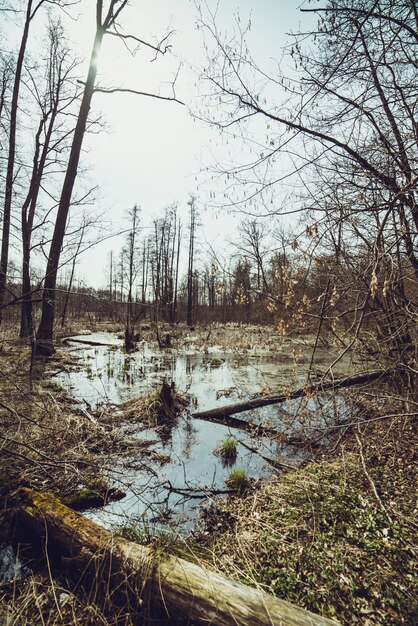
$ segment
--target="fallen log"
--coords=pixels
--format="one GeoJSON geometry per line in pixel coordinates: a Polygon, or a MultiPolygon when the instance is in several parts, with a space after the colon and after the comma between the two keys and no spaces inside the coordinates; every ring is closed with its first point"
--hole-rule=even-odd
{"type": "Polygon", "coordinates": [[[314,614],[261,591],[230,580],[223,576],[175,556],[161,554],[154,548],[140,545],[116,536],[68,508],[50,494],[44,494],[23,487],[16,496],[17,510],[17,519],[21,524],[44,537],[49,551],[54,550],[68,566],[93,577],[97,587],[106,586],[106,595],[123,593],[126,604],[132,610],[145,610],[150,603],[165,613],[165,618],[171,624],[236,626],[237,624],[257,626],[335,626],[337,622],[314,614]]]}
{"type": "Polygon", "coordinates": [[[253,422],[228,415],[212,415],[212,410],[199,413],[193,413],[191,417],[211,422],[215,422],[233,428],[235,428],[249,432],[253,436],[274,438],[275,441],[294,446],[302,446],[319,447],[319,444],[308,437],[302,437],[295,435],[289,435],[284,433],[277,429],[265,424],[258,424],[253,422]]]}
{"type": "MultiPolygon", "coordinates": [[[[249,400],[200,412],[193,413],[192,417],[231,425],[240,428],[245,428],[246,421],[235,418],[230,418],[229,416],[239,413],[270,405],[277,404],[302,397],[314,395],[321,392],[335,390],[372,382],[388,374],[386,370],[379,370],[374,372],[338,379],[328,382],[321,381],[314,384],[310,384],[288,393],[263,396],[249,400]],[[228,418],[228,422],[222,421],[228,418]]],[[[273,434],[278,432],[261,424],[258,428],[268,434],[273,434]]],[[[250,428],[255,428],[253,423],[250,428]]]]}
{"type": "Polygon", "coordinates": [[[62,339],[63,344],[71,343],[75,343],[90,346],[99,346],[112,347],[122,345],[118,343],[107,342],[96,340],[83,339],[70,337],[67,337],[62,339]]]}

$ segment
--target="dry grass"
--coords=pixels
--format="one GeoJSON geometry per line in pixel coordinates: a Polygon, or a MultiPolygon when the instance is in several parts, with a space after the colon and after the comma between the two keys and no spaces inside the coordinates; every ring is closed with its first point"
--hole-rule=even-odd
{"type": "Polygon", "coordinates": [[[160,423],[165,417],[169,419],[183,411],[189,405],[189,398],[184,394],[174,391],[172,395],[172,415],[164,415],[166,408],[162,400],[160,388],[146,395],[129,401],[121,405],[121,418],[124,420],[134,420],[141,423],[146,427],[154,428],[159,426],[160,423]]]}
{"type": "MultiPolygon", "coordinates": [[[[110,467],[113,475],[116,462],[143,453],[143,458],[152,456],[148,442],[140,441],[132,436],[136,424],[124,425],[124,417],[109,410],[102,409],[99,413],[91,413],[76,406],[44,373],[45,364],[40,361],[36,363],[32,385],[29,380],[30,360],[29,349],[16,342],[3,340],[3,348],[0,354],[0,487],[3,496],[21,484],[58,494],[63,498],[86,486],[97,485],[103,486],[103,477],[108,475],[110,467]]],[[[60,366],[68,362],[68,355],[60,351],[48,365],[60,366]]],[[[3,499],[3,514],[7,514],[7,500],[3,499]]]]}
{"type": "Polygon", "coordinates": [[[33,575],[23,581],[7,586],[3,586],[0,590],[0,623],[12,626],[32,626],[36,625],[49,626],[115,626],[122,624],[129,626],[133,626],[134,622],[124,619],[122,622],[122,616],[109,614],[108,607],[105,614],[95,601],[91,601],[88,597],[75,593],[69,586],[38,575],[33,575]]]}

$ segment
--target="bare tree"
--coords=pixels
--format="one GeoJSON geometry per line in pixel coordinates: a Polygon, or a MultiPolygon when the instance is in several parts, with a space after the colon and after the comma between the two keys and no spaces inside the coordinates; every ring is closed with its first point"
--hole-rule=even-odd
{"type": "Polygon", "coordinates": [[[0,53],[0,153],[4,150],[4,144],[3,135],[7,136],[8,130],[8,122],[9,118],[8,111],[8,99],[13,73],[11,60],[5,55],[0,53]]]}
{"type": "Polygon", "coordinates": [[[188,203],[190,208],[189,237],[188,265],[187,280],[187,322],[188,326],[192,326],[194,317],[193,314],[193,304],[195,299],[194,288],[194,276],[195,234],[197,213],[196,204],[196,198],[192,195],[188,203]]]}
{"type": "MultiPolygon", "coordinates": [[[[14,71],[13,86],[7,127],[8,131],[8,145],[7,164],[5,182],[2,237],[0,257],[0,321],[1,319],[6,287],[8,268],[9,256],[13,193],[15,176],[16,153],[18,122],[18,113],[20,93],[22,82],[22,75],[29,37],[30,30],[33,20],[43,5],[52,5],[64,7],[68,4],[72,4],[72,0],[27,0],[22,33],[14,71]]],[[[17,11],[14,9],[1,7],[0,11],[17,11]]]]}
{"type": "Polygon", "coordinates": [[[59,22],[50,21],[48,29],[49,53],[45,67],[40,67],[34,76],[32,69],[28,70],[31,90],[40,111],[40,118],[35,137],[35,146],[28,190],[21,209],[22,253],[22,309],[20,337],[28,336],[34,341],[34,328],[32,310],[32,296],[30,274],[30,261],[35,215],[43,181],[48,165],[57,164],[58,156],[65,152],[65,141],[70,131],[65,122],[68,110],[77,98],[77,89],[72,86],[71,75],[76,64],[69,58],[69,52],[64,42],[63,31],[59,22]],[[42,81],[46,83],[43,94],[41,90],[42,81]],[[42,71],[45,76],[45,80],[39,75],[42,71]]]}
{"type": "Polygon", "coordinates": [[[28,0],[22,35],[14,73],[14,78],[10,112],[8,123],[8,145],[7,168],[5,184],[2,238],[0,257],[0,322],[2,317],[2,306],[4,302],[8,267],[12,201],[16,150],[16,138],[19,94],[20,90],[23,66],[31,23],[43,1],[37,3],[32,0],[28,0]]]}
{"type": "Polygon", "coordinates": [[[333,250],[340,265],[335,265],[333,278],[346,281],[336,286],[323,313],[332,324],[346,320],[346,349],[365,339],[359,334],[372,317],[380,327],[390,328],[386,353],[412,379],[416,370],[410,354],[417,321],[418,236],[417,172],[418,168],[418,128],[416,115],[417,33],[416,5],[408,0],[356,0],[328,4],[324,7],[305,9],[318,15],[318,27],[307,38],[307,32],[295,37],[290,52],[301,73],[290,78],[261,69],[250,55],[246,41],[247,29],[238,22],[238,35],[228,39],[221,35],[214,15],[201,13],[201,26],[207,38],[209,61],[203,77],[208,86],[210,114],[199,113],[224,132],[228,132],[250,143],[253,157],[227,169],[227,206],[254,211],[255,197],[264,213],[275,212],[280,208],[278,195],[290,175],[297,181],[299,198],[283,208],[289,212],[304,210],[305,223],[294,246],[311,257],[313,263],[333,250]],[[347,305],[351,294],[355,301],[347,305]],[[403,330],[394,332],[395,324],[403,330]],[[302,238],[309,243],[302,247],[302,238]]]}
{"type": "Polygon", "coordinates": [[[89,67],[75,129],[71,149],[57,213],[48,259],[44,284],[41,321],[37,333],[37,341],[36,350],[38,354],[49,355],[54,352],[53,341],[54,311],[56,279],[65,232],[66,224],[71,202],[74,184],[77,176],[80,155],[93,95],[95,91],[106,91],[110,93],[117,91],[128,91],[166,100],[174,100],[178,102],[175,95],[167,97],[132,90],[118,89],[111,89],[105,90],[95,87],[98,60],[103,39],[106,34],[112,35],[125,39],[131,38],[146,47],[151,48],[156,55],[165,53],[168,49],[165,39],[156,46],[143,41],[132,35],[124,35],[120,33],[117,24],[118,19],[128,4],[128,0],[109,0],[108,9],[104,11],[103,0],[96,0],[96,29],[89,67]]]}
{"type": "Polygon", "coordinates": [[[268,287],[265,266],[265,258],[269,252],[265,242],[266,236],[266,227],[254,219],[243,221],[240,226],[239,233],[240,235],[235,244],[240,253],[253,261],[256,268],[256,289],[258,293],[258,299],[262,300],[264,292],[268,292],[268,287]]]}
{"type": "Polygon", "coordinates": [[[131,350],[135,347],[134,334],[134,326],[135,322],[133,314],[134,305],[133,300],[133,287],[139,270],[137,262],[139,255],[137,243],[139,222],[139,207],[136,205],[129,210],[130,228],[126,250],[128,269],[127,281],[128,285],[125,333],[125,348],[127,352],[131,350]]]}

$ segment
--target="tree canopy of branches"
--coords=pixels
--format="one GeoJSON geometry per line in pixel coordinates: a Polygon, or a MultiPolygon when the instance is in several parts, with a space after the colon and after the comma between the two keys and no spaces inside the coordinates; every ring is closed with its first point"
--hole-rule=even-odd
{"type": "Polygon", "coordinates": [[[56,309],[57,283],[60,269],[67,263],[72,236],[76,235],[74,265],[89,221],[84,219],[81,227],[75,224],[76,206],[87,203],[93,189],[78,198],[77,190],[80,173],[80,160],[85,133],[97,122],[90,111],[94,92],[113,94],[121,92],[181,103],[175,95],[176,71],[168,92],[162,93],[121,87],[106,87],[96,84],[98,62],[104,36],[111,36],[132,55],[139,49],[148,52],[150,62],[170,51],[170,31],[166,31],[159,41],[148,41],[123,29],[122,19],[131,5],[127,0],[99,0],[85,5],[95,23],[96,28],[86,80],[77,80],[74,71],[77,65],[67,43],[61,20],[76,18],[79,0],[19,0],[19,2],[0,2],[0,15],[13,21],[13,33],[4,37],[5,46],[0,53],[0,152],[5,167],[0,169],[0,196],[3,203],[0,258],[0,323],[3,309],[22,302],[22,312],[20,335],[31,338],[33,353],[47,355],[53,353],[53,331],[56,309]],[[48,32],[48,48],[41,52],[32,31],[33,21],[48,32]],[[42,289],[42,311],[39,327],[35,333],[32,305],[35,300],[34,294],[42,289]],[[22,268],[16,268],[10,252],[14,241],[22,248],[22,268]],[[37,278],[38,287],[34,287],[35,266],[33,260],[35,250],[43,252],[42,267],[37,278]],[[20,27],[20,40],[15,53],[12,48],[14,36],[20,27]],[[21,272],[21,282],[11,275],[12,267],[21,272]]]}
{"type": "MultiPolygon", "coordinates": [[[[343,293],[347,307],[339,319],[346,317],[351,336],[356,338],[364,324],[372,318],[385,346],[386,356],[405,367],[410,377],[416,372],[409,354],[417,323],[418,237],[418,208],[417,201],[418,167],[417,81],[418,11],[413,0],[331,0],[322,6],[302,9],[316,14],[319,23],[312,32],[295,35],[290,51],[297,68],[289,78],[261,69],[251,56],[246,41],[250,25],[245,29],[237,19],[238,35],[227,40],[218,29],[215,16],[207,8],[200,13],[200,26],[205,33],[209,59],[203,77],[208,85],[206,110],[199,114],[224,131],[251,141],[252,158],[228,169],[229,206],[244,207],[250,204],[266,207],[271,202],[270,212],[278,211],[277,199],[289,174],[297,180],[299,198],[293,198],[300,210],[305,209],[303,235],[308,240],[311,259],[328,256],[328,275],[333,285],[325,288],[334,294],[322,312],[326,316],[337,301],[342,305],[343,293]],[[280,166],[285,160],[289,165],[285,174],[280,166]]],[[[294,246],[302,249],[302,241],[295,241],[294,246]]]]}

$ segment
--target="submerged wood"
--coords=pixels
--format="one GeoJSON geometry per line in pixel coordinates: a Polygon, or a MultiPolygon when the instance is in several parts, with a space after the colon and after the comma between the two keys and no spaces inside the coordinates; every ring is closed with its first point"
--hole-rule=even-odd
{"type": "Polygon", "coordinates": [[[18,514],[17,519],[24,525],[47,539],[49,550],[54,549],[68,566],[86,574],[93,575],[96,584],[107,586],[106,593],[124,596],[126,604],[134,611],[151,603],[173,624],[182,624],[235,626],[239,624],[250,624],[254,626],[335,626],[337,622],[314,614],[263,592],[230,580],[223,576],[175,556],[161,554],[155,548],[143,546],[116,536],[68,508],[50,494],[43,494],[27,488],[22,488],[17,497],[18,514]]]}
{"type": "MultiPolygon", "coordinates": [[[[384,370],[380,370],[374,372],[338,379],[328,382],[321,381],[317,383],[307,385],[291,392],[283,394],[268,395],[250,400],[237,403],[200,412],[193,413],[192,417],[210,421],[214,421],[241,428],[248,429],[249,423],[238,418],[231,418],[230,416],[238,413],[247,411],[265,406],[276,404],[326,391],[336,390],[341,388],[345,388],[374,381],[389,373],[384,370]],[[228,421],[224,421],[227,417],[228,421]]],[[[271,434],[280,434],[267,426],[259,425],[260,433],[271,434]]],[[[255,428],[254,424],[250,424],[251,429],[255,428]]]]}
{"type": "MultiPolygon", "coordinates": [[[[219,423],[229,427],[235,428],[249,432],[253,435],[270,437],[282,442],[298,446],[304,445],[308,443],[311,445],[316,445],[316,444],[304,438],[285,434],[276,429],[264,424],[256,424],[250,421],[238,418],[231,415],[222,413],[213,415],[213,410],[209,410],[201,413],[193,413],[192,417],[206,421],[219,423]]],[[[249,409],[241,409],[243,411],[249,409]]],[[[234,406],[238,405],[230,405],[234,406]]]]}

